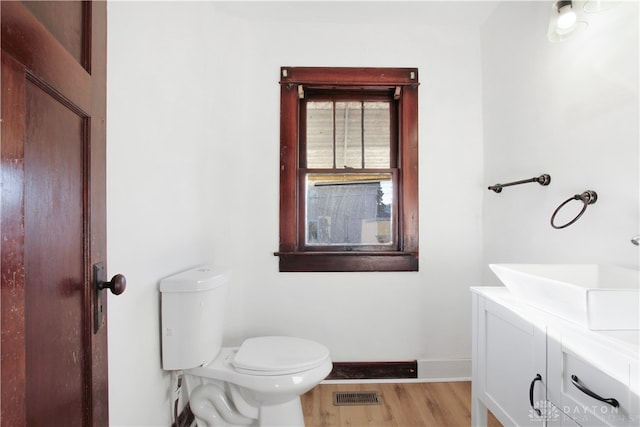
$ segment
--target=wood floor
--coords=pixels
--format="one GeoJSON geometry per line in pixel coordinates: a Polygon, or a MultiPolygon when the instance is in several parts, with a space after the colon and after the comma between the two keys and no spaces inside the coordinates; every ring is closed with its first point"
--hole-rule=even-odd
{"type": "MultiPolygon", "coordinates": [[[[436,426],[441,427],[450,426],[455,427],[470,426],[470,406],[471,382],[433,382],[427,383],[328,384],[321,384],[302,396],[302,404],[306,427],[318,426],[335,427],[341,426],[410,427],[436,426]],[[333,395],[335,391],[344,392],[355,392],[378,391],[381,401],[381,405],[333,406],[333,395]]],[[[500,424],[489,413],[489,427],[496,427],[500,424]]]]}

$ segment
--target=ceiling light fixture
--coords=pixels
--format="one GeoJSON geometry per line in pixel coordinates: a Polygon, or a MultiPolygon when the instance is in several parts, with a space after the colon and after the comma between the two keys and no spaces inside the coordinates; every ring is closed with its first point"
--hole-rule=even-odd
{"type": "Polygon", "coordinates": [[[575,24],[577,20],[577,16],[573,9],[572,1],[562,1],[558,3],[558,10],[557,27],[562,30],[566,30],[570,28],[575,24]]]}
{"type": "Polygon", "coordinates": [[[583,21],[579,21],[577,12],[573,9],[573,1],[569,0],[559,0],[553,4],[551,17],[549,22],[548,37],[551,42],[561,42],[566,40],[586,28],[588,24],[583,21]]]}

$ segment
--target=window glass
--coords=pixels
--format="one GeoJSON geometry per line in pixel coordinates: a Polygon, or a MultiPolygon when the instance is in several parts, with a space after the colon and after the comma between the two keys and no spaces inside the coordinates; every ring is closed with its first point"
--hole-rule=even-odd
{"type": "Polygon", "coordinates": [[[347,246],[370,245],[391,245],[393,241],[393,189],[391,173],[369,174],[308,174],[306,178],[306,246],[347,246]]]}
{"type": "Polygon", "coordinates": [[[367,168],[386,168],[391,167],[390,162],[390,107],[388,102],[368,102],[364,104],[364,120],[363,124],[365,132],[366,149],[365,152],[365,164],[367,168]]]}
{"type": "Polygon", "coordinates": [[[334,168],[334,125],[333,102],[308,102],[306,106],[307,108],[307,131],[306,135],[307,163],[308,168],[334,168]]]}
{"type": "Polygon", "coordinates": [[[390,168],[390,107],[388,102],[338,101],[309,101],[306,103],[307,113],[306,143],[307,149],[307,168],[335,168],[339,169],[390,168]]]}
{"type": "Polygon", "coordinates": [[[360,102],[335,102],[336,120],[336,166],[339,168],[363,168],[362,161],[364,148],[362,138],[362,134],[364,130],[362,127],[362,114],[363,110],[360,102]]]}

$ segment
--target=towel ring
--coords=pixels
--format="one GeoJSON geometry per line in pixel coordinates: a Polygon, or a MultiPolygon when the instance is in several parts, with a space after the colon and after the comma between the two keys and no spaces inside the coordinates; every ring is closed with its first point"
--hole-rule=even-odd
{"type": "Polygon", "coordinates": [[[550,222],[552,227],[556,229],[562,229],[567,227],[575,223],[583,214],[586,210],[588,205],[594,204],[597,200],[597,193],[591,190],[587,190],[581,194],[577,194],[563,202],[552,214],[550,222]],[[584,205],[582,209],[575,218],[565,224],[559,226],[554,223],[555,217],[558,212],[567,204],[574,200],[578,200],[582,201],[584,205]]]}

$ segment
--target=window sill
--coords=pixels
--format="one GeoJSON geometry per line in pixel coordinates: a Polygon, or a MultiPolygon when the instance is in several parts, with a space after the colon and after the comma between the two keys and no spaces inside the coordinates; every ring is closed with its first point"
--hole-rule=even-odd
{"type": "Polygon", "coordinates": [[[279,257],[279,272],[372,272],[395,271],[418,271],[418,254],[406,252],[362,252],[355,251],[351,252],[277,252],[273,254],[279,257]]]}

